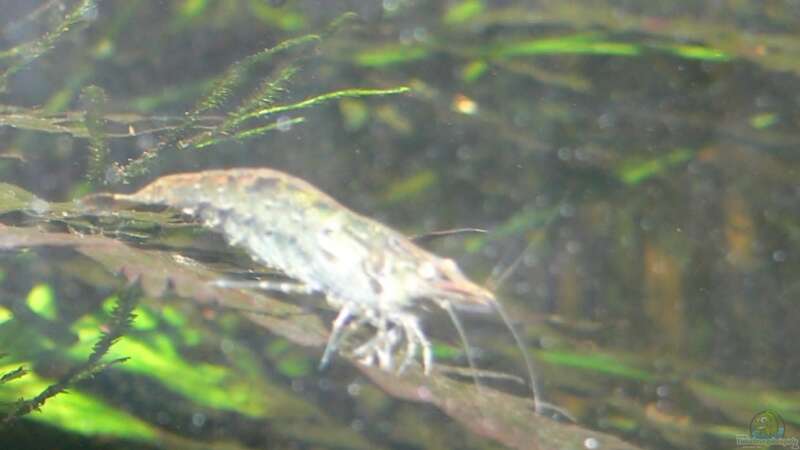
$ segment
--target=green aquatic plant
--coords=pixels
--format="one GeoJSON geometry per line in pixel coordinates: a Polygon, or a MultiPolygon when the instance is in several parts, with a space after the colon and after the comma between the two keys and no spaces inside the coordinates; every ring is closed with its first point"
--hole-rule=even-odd
{"type": "MultiPolygon", "coordinates": [[[[83,88],[80,95],[83,110],[57,113],[44,109],[0,105],[0,125],[26,130],[68,134],[88,141],[87,179],[94,185],[122,183],[147,174],[167,154],[176,151],[206,148],[221,143],[256,138],[275,130],[284,130],[305,121],[305,117],[285,115],[339,99],[400,94],[408,91],[407,86],[384,89],[350,88],[326,92],[295,101],[283,101],[289,92],[289,85],[312,55],[320,53],[320,45],[330,36],[355,17],[354,13],[346,13],[334,20],[321,31],[284,40],[273,46],[264,48],[230,65],[206,83],[207,89],[194,106],[180,116],[159,117],[157,126],[152,125],[156,118],[134,114],[111,114],[106,111],[109,97],[101,87],[93,85],[83,88]],[[149,134],[155,143],[144,150],[136,157],[124,162],[112,161],[111,154],[112,140],[149,134]],[[121,125],[127,128],[128,133],[108,131],[121,125]]],[[[84,23],[95,6],[93,2],[85,0],[75,6],[52,31],[32,43],[20,45],[0,53],[0,61],[24,54],[28,56],[17,61],[0,74],[0,92],[4,89],[9,78],[34,59],[43,55],[79,23],[84,23]]]]}
{"type": "Polygon", "coordinates": [[[354,88],[328,92],[294,102],[278,103],[278,99],[287,92],[289,83],[300,70],[302,63],[307,57],[308,51],[297,51],[309,47],[316,47],[348,20],[355,16],[351,13],[347,13],[333,21],[322,33],[306,35],[286,40],[272,47],[263,49],[233,64],[212,81],[208,91],[185,116],[181,124],[170,129],[158,144],[124,166],[117,166],[119,175],[123,180],[147,173],[160,153],[166,150],[200,149],[228,141],[239,141],[261,136],[270,131],[287,128],[305,121],[304,117],[280,117],[267,123],[262,122],[278,114],[305,109],[338,99],[377,96],[405,93],[410,88],[368,89],[354,88]],[[274,75],[261,77],[256,86],[225,114],[223,118],[197,132],[198,124],[210,113],[223,109],[233,96],[254,78],[259,70],[278,56],[295,51],[283,65],[274,71],[274,75]]]}
{"type": "MultiPolygon", "coordinates": [[[[106,326],[106,331],[102,331],[99,338],[95,343],[89,356],[86,361],[74,367],[52,384],[30,399],[21,399],[14,403],[8,411],[0,412],[0,425],[13,421],[41,408],[50,399],[64,392],[70,387],[81,381],[92,377],[112,366],[128,361],[127,357],[116,358],[103,362],[103,358],[114,344],[129,330],[135,316],[133,311],[142,295],[142,290],[138,281],[124,287],[117,296],[118,302],[111,312],[111,316],[106,326]]],[[[0,385],[21,378],[29,371],[22,366],[0,375],[0,385]]]]}
{"type": "MultiPolygon", "coordinates": [[[[21,366],[17,368],[4,373],[0,377],[0,385],[4,384],[11,381],[15,380],[27,374],[28,370],[21,366]]],[[[0,359],[6,356],[5,354],[0,354],[0,359]]]]}
{"type": "MultiPolygon", "coordinates": [[[[72,7],[59,23],[54,27],[37,39],[16,46],[0,52],[0,61],[11,60],[12,64],[0,72],[0,93],[5,92],[9,78],[22,70],[32,62],[53,49],[70,31],[74,31],[89,21],[96,14],[96,4],[94,0],[82,0],[72,7]]],[[[50,5],[55,7],[55,1],[50,5]]]]}
{"type": "Polygon", "coordinates": [[[689,149],[679,148],[667,152],[663,155],[645,160],[627,161],[620,165],[617,174],[620,180],[627,185],[636,185],[653,177],[663,173],[671,168],[691,160],[694,156],[695,152],[689,149]]]}
{"type": "Polygon", "coordinates": [[[104,132],[104,127],[105,121],[103,117],[104,112],[103,109],[108,100],[105,92],[102,88],[92,85],[83,89],[81,96],[82,102],[86,110],[84,117],[84,123],[88,136],[90,156],[88,167],[88,176],[91,181],[97,183],[102,180],[103,173],[108,163],[108,157],[110,152],[106,136],[104,132]]]}

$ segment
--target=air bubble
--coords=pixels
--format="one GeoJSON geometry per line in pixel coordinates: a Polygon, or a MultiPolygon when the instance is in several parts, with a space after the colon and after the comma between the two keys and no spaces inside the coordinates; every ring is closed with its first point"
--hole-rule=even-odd
{"type": "Polygon", "coordinates": [[[565,218],[570,218],[574,216],[576,212],[576,210],[574,206],[570,204],[564,204],[560,206],[559,211],[560,215],[565,218]]]}
{"type": "Polygon", "coordinates": [[[595,438],[588,438],[584,440],[584,447],[588,449],[596,449],[600,448],[600,444],[598,440],[595,438]]]}
{"type": "Polygon", "coordinates": [[[347,388],[348,394],[353,397],[356,397],[360,395],[362,388],[360,384],[355,382],[349,384],[347,388]]]}
{"type": "Polygon", "coordinates": [[[426,29],[422,27],[418,27],[414,29],[413,35],[416,40],[420,42],[428,41],[430,37],[430,35],[426,29]]]}
{"type": "Polygon", "coordinates": [[[351,427],[354,431],[359,432],[363,431],[365,427],[365,425],[363,421],[359,419],[354,419],[351,423],[351,427]]]}
{"type": "Polygon", "coordinates": [[[199,428],[203,426],[206,422],[207,418],[205,414],[199,413],[194,413],[192,416],[191,421],[192,419],[192,425],[199,428]]]}
{"type": "Polygon", "coordinates": [[[616,120],[614,116],[610,113],[606,113],[601,115],[597,120],[598,127],[602,129],[606,129],[610,128],[614,125],[616,120]]]}
{"type": "Polygon", "coordinates": [[[48,203],[42,200],[37,198],[30,202],[29,207],[32,211],[38,214],[42,214],[48,211],[49,207],[48,203]]]}
{"type": "Polygon", "coordinates": [[[399,6],[399,0],[383,0],[383,7],[385,11],[389,12],[393,12],[397,10],[399,6]]]}
{"type": "Polygon", "coordinates": [[[288,116],[279,116],[276,122],[276,127],[278,131],[285,132],[290,131],[292,127],[292,122],[290,117],[288,116]]]}
{"type": "Polygon", "coordinates": [[[580,252],[582,248],[582,246],[580,242],[571,240],[567,242],[566,247],[567,252],[571,254],[576,254],[580,252]]]}

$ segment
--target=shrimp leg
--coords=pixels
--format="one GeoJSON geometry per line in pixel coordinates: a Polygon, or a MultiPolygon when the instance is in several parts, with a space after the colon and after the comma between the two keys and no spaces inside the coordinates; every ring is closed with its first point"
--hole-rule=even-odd
{"type": "Polygon", "coordinates": [[[319,365],[319,369],[322,370],[327,367],[333,354],[338,348],[339,343],[345,330],[345,326],[352,318],[358,307],[353,302],[349,302],[344,304],[335,320],[334,319],[332,330],[319,365]]]}
{"type": "Polygon", "coordinates": [[[423,356],[423,370],[426,375],[429,375],[433,366],[433,356],[432,345],[423,332],[419,323],[419,319],[414,315],[408,314],[404,314],[397,317],[398,322],[402,325],[408,342],[406,361],[404,361],[403,366],[407,366],[409,362],[409,356],[413,358],[416,354],[417,348],[421,345],[423,356]]]}

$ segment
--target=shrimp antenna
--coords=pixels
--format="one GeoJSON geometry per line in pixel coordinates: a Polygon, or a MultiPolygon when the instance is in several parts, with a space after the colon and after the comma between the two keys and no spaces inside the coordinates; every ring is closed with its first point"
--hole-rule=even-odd
{"type": "MultiPolygon", "coordinates": [[[[535,364],[518,331],[513,325],[507,312],[501,303],[495,299],[492,304],[512,336],[518,348],[522,354],[528,375],[530,387],[534,398],[534,409],[537,414],[544,415],[545,411],[555,411],[573,422],[578,421],[567,411],[542,399],[541,391],[536,374],[535,364]]],[[[493,271],[484,284],[486,288],[494,291],[512,274],[523,260],[524,257],[533,244],[533,242],[529,242],[522,252],[517,256],[513,262],[497,275],[498,271],[493,271]]]]}
{"type": "Polygon", "coordinates": [[[527,369],[530,387],[534,398],[534,409],[537,414],[541,414],[544,409],[543,407],[546,403],[542,401],[539,386],[535,372],[535,368],[533,360],[528,352],[520,335],[512,323],[505,309],[499,301],[493,301],[493,306],[500,316],[513,338],[518,348],[522,354],[527,369]]]}
{"type": "Polygon", "coordinates": [[[514,272],[523,260],[529,249],[533,246],[533,242],[529,242],[525,248],[518,255],[513,262],[500,272],[499,270],[501,266],[499,265],[494,269],[484,283],[484,287],[491,291],[496,291],[514,272]]]}
{"type": "MultiPolygon", "coordinates": [[[[530,386],[534,399],[534,408],[536,413],[540,415],[543,410],[540,391],[535,371],[534,363],[519,333],[513,325],[505,309],[499,301],[495,299],[492,303],[492,305],[499,315],[512,336],[523,357],[527,372],[530,386]]],[[[513,273],[522,261],[526,253],[534,243],[530,242],[520,253],[513,262],[500,272],[497,267],[489,276],[484,284],[487,289],[494,291],[513,273]]]]}
{"type": "Polygon", "coordinates": [[[471,373],[471,377],[480,396],[483,391],[477,373],[477,367],[474,360],[466,333],[462,323],[449,301],[441,301],[441,306],[448,314],[459,335],[460,339],[465,350],[467,360],[471,373]]]}
{"type": "Polygon", "coordinates": [[[481,234],[486,234],[487,230],[476,228],[458,228],[454,229],[435,231],[425,233],[411,236],[408,238],[417,243],[425,243],[437,238],[457,235],[478,233],[481,234]]]}

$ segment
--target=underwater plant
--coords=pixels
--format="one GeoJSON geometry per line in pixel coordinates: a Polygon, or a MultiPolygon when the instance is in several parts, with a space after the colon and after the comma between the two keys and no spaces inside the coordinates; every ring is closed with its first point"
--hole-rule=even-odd
{"type": "MultiPolygon", "coordinates": [[[[117,294],[117,302],[113,308],[107,323],[99,338],[95,343],[87,360],[69,370],[56,381],[38,394],[30,398],[20,399],[8,407],[6,411],[0,411],[0,427],[10,422],[42,408],[48,400],[64,392],[69,388],[79,382],[91,378],[113,366],[128,361],[127,357],[116,358],[103,362],[103,358],[111,348],[130,328],[135,316],[133,311],[142,295],[141,285],[137,281],[122,288],[117,294]]],[[[0,385],[6,384],[29,374],[29,370],[21,366],[17,368],[0,375],[0,385]]]]}
{"type": "MultiPolygon", "coordinates": [[[[87,180],[96,185],[126,183],[134,178],[146,175],[166,153],[205,148],[225,142],[256,138],[275,130],[287,129],[306,120],[303,116],[289,116],[293,113],[335,100],[406,93],[410,89],[404,86],[385,88],[349,88],[325,92],[294,101],[281,101],[289,91],[289,84],[310,58],[320,52],[320,45],[335,32],[357,17],[354,13],[346,13],[330,22],[320,33],[311,33],[285,40],[273,46],[264,48],[228,66],[220,74],[205,82],[206,91],[190,110],[179,116],[155,117],[124,112],[108,113],[109,96],[101,86],[89,85],[81,89],[80,100],[84,110],[55,113],[41,109],[0,104],[0,126],[51,133],[64,133],[88,141],[87,180]],[[120,162],[110,160],[112,139],[149,135],[153,143],[136,156],[120,162]],[[121,128],[127,132],[111,132],[110,128],[121,128]],[[158,126],[150,126],[150,122],[158,122],[158,126]]],[[[0,64],[5,60],[12,61],[0,74],[0,93],[6,92],[10,78],[53,49],[75,29],[88,24],[98,15],[95,0],[83,0],[74,5],[50,31],[30,42],[26,42],[0,52],[0,64]]]]}

